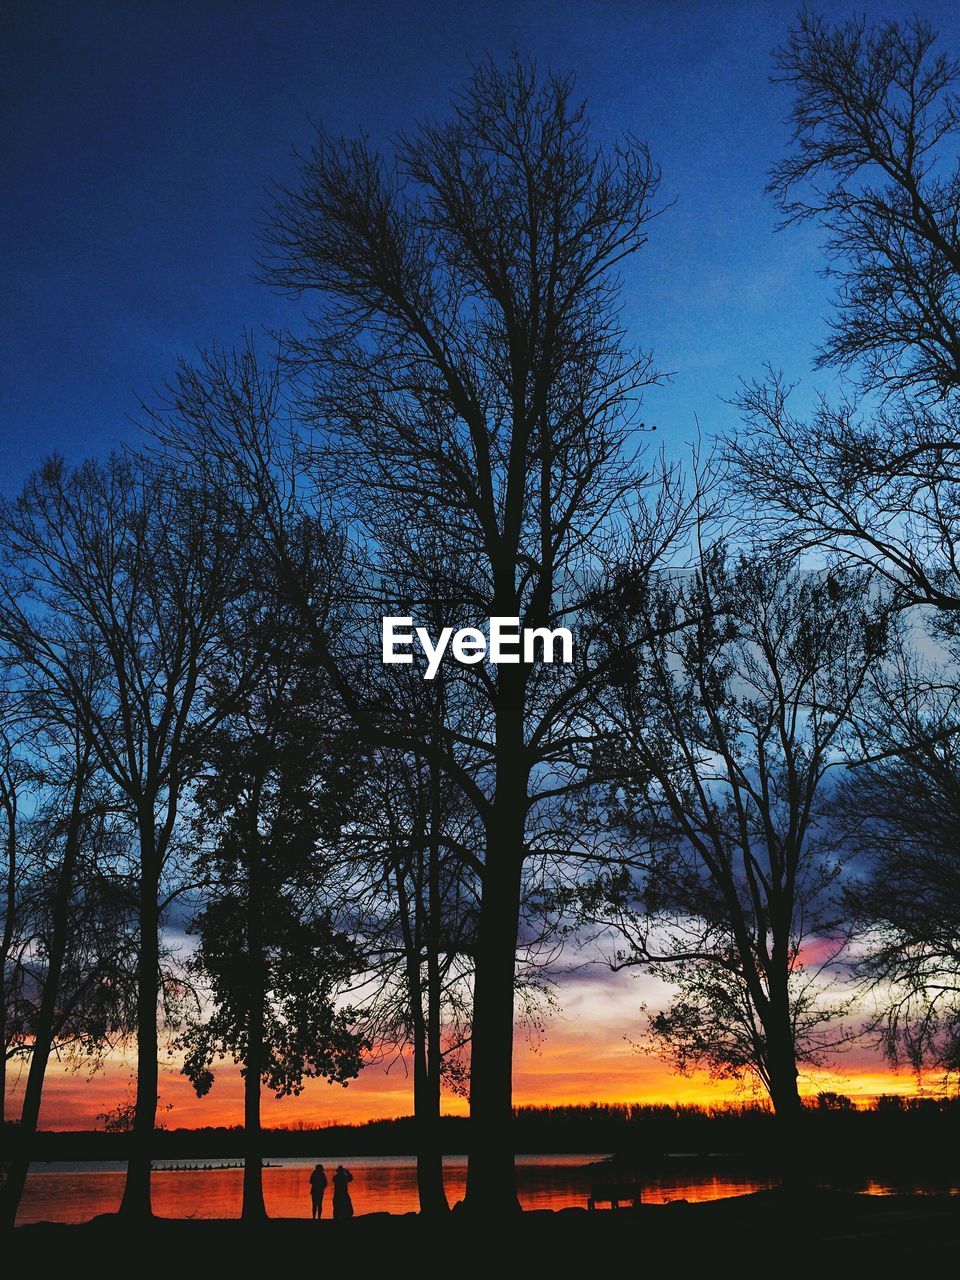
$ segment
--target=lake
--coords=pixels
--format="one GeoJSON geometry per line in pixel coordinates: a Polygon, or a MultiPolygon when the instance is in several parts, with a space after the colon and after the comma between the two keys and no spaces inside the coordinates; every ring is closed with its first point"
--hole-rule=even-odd
{"type": "MultiPolygon", "coordinates": [[[[17,1221],[22,1224],[40,1221],[82,1222],[98,1214],[116,1212],[121,1200],[125,1170],[121,1161],[32,1164],[17,1221]]],[[[209,1169],[196,1170],[197,1160],[165,1161],[152,1177],[154,1211],[158,1216],[176,1218],[238,1218],[242,1192],[242,1169],[221,1167],[229,1161],[211,1160],[209,1169]]],[[[584,1208],[593,1174],[583,1166],[605,1158],[604,1154],[522,1155],[517,1157],[519,1196],[524,1209],[584,1208]]],[[[354,1176],[351,1193],[357,1214],[376,1212],[405,1213],[417,1210],[415,1163],[410,1157],[330,1157],[322,1159],[329,1180],[337,1164],[342,1162],[354,1176]]],[[[642,1198],[645,1203],[664,1203],[671,1200],[703,1201],[744,1194],[778,1185],[775,1178],[750,1178],[680,1167],[675,1171],[644,1180],[642,1198]]],[[[305,1158],[274,1159],[263,1174],[266,1205],[269,1216],[282,1218],[310,1217],[309,1174],[316,1160],[305,1158]]],[[[956,1184],[934,1183],[924,1184],[868,1180],[844,1183],[841,1189],[881,1195],[899,1193],[960,1193],[956,1184]]],[[[448,1156],[444,1160],[448,1196],[452,1204],[465,1194],[466,1156],[448,1156]]],[[[323,1209],[330,1216],[330,1188],[323,1209]]]]}

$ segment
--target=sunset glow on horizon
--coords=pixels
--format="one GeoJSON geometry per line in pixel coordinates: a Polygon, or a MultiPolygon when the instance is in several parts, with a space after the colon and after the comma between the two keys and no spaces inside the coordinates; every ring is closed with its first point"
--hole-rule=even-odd
{"type": "MultiPolygon", "coordinates": [[[[586,1103],[716,1105],[758,1101],[761,1096],[734,1081],[713,1079],[701,1071],[685,1077],[652,1053],[638,1052],[633,1043],[641,1034],[637,1009],[639,984],[627,976],[599,975],[570,983],[563,995],[563,1010],[546,1022],[542,1039],[532,1042],[522,1027],[517,1029],[514,1062],[514,1101],[517,1106],[565,1105],[586,1103]]],[[[269,1090],[263,1090],[263,1122],[266,1127],[321,1127],[403,1117],[413,1113],[413,1083],[408,1061],[371,1062],[347,1087],[311,1080],[299,1096],[277,1100],[269,1090]]],[[[88,1075],[86,1059],[76,1068],[50,1063],[40,1125],[46,1129],[104,1128],[99,1115],[133,1099],[135,1056],[107,1058],[96,1072],[88,1075]]],[[[243,1116],[242,1081],[237,1067],[229,1062],[219,1064],[211,1094],[198,1099],[173,1057],[162,1059],[158,1123],[169,1129],[241,1125],[243,1116]]],[[[802,1071],[800,1091],[809,1097],[828,1089],[867,1103],[879,1094],[917,1095],[922,1088],[912,1071],[893,1071],[876,1049],[867,1043],[836,1057],[834,1068],[802,1071]]],[[[467,1099],[446,1091],[442,1110],[449,1115],[467,1115],[467,1099]]],[[[13,1068],[7,1118],[17,1113],[21,1084],[13,1068]]]]}
{"type": "MultiPolygon", "coordinates": [[[[597,1103],[614,1104],[718,1105],[757,1101],[760,1097],[731,1081],[718,1081],[701,1072],[684,1077],[652,1056],[636,1054],[629,1046],[589,1044],[590,1067],[583,1066],[588,1049],[579,1036],[558,1042],[536,1054],[520,1049],[515,1062],[515,1105],[537,1106],[597,1103]]],[[[317,1080],[309,1082],[301,1095],[278,1101],[265,1089],[263,1099],[263,1123],[268,1128],[322,1127],[404,1117],[413,1114],[412,1077],[401,1061],[389,1069],[373,1063],[346,1088],[317,1080]]],[[[94,1074],[50,1064],[40,1127],[53,1130],[103,1129],[99,1115],[132,1098],[134,1057],[108,1061],[94,1074]]],[[[242,1082],[237,1067],[225,1064],[210,1095],[199,1100],[186,1080],[172,1064],[162,1071],[158,1123],[169,1129],[239,1126],[243,1116],[242,1082]]],[[[865,1103],[882,1094],[916,1095],[922,1091],[914,1074],[906,1071],[896,1072],[877,1061],[867,1061],[844,1072],[808,1071],[801,1076],[801,1092],[808,1097],[829,1089],[865,1103]]],[[[446,1115],[467,1115],[467,1100],[446,1092],[443,1107],[446,1115]]],[[[16,1083],[9,1094],[7,1119],[15,1118],[21,1092],[16,1083]]]]}

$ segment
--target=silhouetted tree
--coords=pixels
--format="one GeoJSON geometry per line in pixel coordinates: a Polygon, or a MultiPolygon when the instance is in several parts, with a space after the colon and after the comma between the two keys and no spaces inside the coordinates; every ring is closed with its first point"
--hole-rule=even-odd
{"type": "Polygon", "coordinates": [[[777,77],[793,87],[794,150],[773,173],[772,187],[789,221],[817,218],[829,232],[830,271],[841,280],[831,337],[821,351],[820,363],[857,367],[865,389],[883,393],[883,405],[860,412],[854,404],[821,402],[807,421],[789,409],[787,389],[780,378],[746,387],[742,395],[746,429],[731,446],[739,483],[755,500],[758,519],[772,527],[785,548],[820,547],[873,569],[904,604],[929,603],[950,614],[960,608],[960,580],[956,558],[960,438],[955,391],[960,383],[958,308],[960,301],[960,164],[958,160],[957,61],[935,51],[935,36],[923,20],[869,27],[860,18],[836,27],[805,13],[779,56],[777,77]]]}
{"type": "Polygon", "coordinates": [[[19,1122],[12,1143],[10,1168],[3,1195],[3,1222],[13,1225],[24,1186],[39,1118],[47,1067],[52,1053],[94,1058],[121,1039],[130,1027],[135,1003],[136,940],[126,876],[126,832],[116,832],[104,783],[95,770],[90,739],[81,732],[54,725],[36,735],[31,742],[34,778],[43,784],[32,796],[33,812],[20,837],[28,855],[29,873],[20,868],[22,901],[29,928],[29,944],[20,959],[17,1014],[23,1037],[21,1051],[29,1060],[19,1122]]]}
{"type": "Polygon", "coordinates": [[[957,151],[960,117],[956,93],[960,62],[936,49],[936,34],[922,17],[870,26],[861,16],[835,26],[805,10],[778,55],[774,79],[793,88],[793,150],[774,171],[770,186],[790,222],[816,218],[827,230],[832,276],[838,279],[837,315],[819,361],[857,369],[867,387],[920,393],[938,399],[960,386],[960,168],[957,151]]]}
{"type": "MultiPolygon", "coordinates": [[[[230,698],[236,668],[258,667],[260,675],[213,732],[204,752],[205,772],[193,795],[202,845],[197,857],[198,876],[209,881],[206,900],[193,926],[200,940],[189,967],[210,990],[210,1013],[190,1026],[179,1042],[187,1051],[183,1069],[201,1097],[212,1087],[212,1061],[227,1054],[241,1064],[244,1081],[245,1154],[242,1217],[264,1218],[260,1105],[262,1083],[281,1097],[301,1092],[304,1078],[322,1076],[342,1084],[359,1073],[366,1043],[354,1028],[355,1011],[337,1004],[338,991],[360,966],[360,955],[348,936],[334,926],[330,880],[337,838],[356,798],[362,761],[348,721],[325,677],[311,664],[303,617],[274,593],[237,642],[242,648],[262,647],[263,657],[231,654],[225,670],[211,673],[212,696],[217,705],[230,698]]],[[[308,580],[315,572],[305,540],[303,570],[308,580]]],[[[304,592],[311,594],[316,583],[305,581],[304,592]]]]}
{"type": "Polygon", "coordinates": [[[958,306],[960,302],[960,169],[956,91],[960,63],[937,49],[935,35],[925,20],[869,26],[862,18],[836,26],[804,14],[779,57],[777,76],[794,89],[794,148],[773,175],[772,187],[789,221],[817,218],[827,229],[831,269],[841,280],[832,332],[819,361],[857,369],[864,389],[882,395],[881,406],[820,403],[807,422],[791,413],[782,379],[751,386],[742,394],[747,429],[730,450],[741,481],[756,503],[757,515],[785,549],[821,548],[843,561],[869,567],[888,599],[900,607],[934,606],[911,620],[915,642],[926,626],[952,657],[934,682],[902,660],[876,683],[877,703],[863,727],[873,765],[849,783],[846,811],[870,865],[864,868],[858,909],[873,941],[866,967],[880,985],[892,983],[893,997],[886,1002],[888,1049],[948,1061],[953,1000],[948,838],[939,832],[953,752],[956,646],[960,580],[958,561],[960,472],[958,306]]]}
{"type": "Polygon", "coordinates": [[[91,760],[110,782],[136,831],[138,916],[137,1107],[122,1211],[142,1215],[150,1213],[150,1151],[156,1111],[161,917],[176,887],[167,877],[180,803],[201,743],[223,710],[200,702],[200,694],[242,586],[243,535],[215,490],[188,485],[171,469],[131,455],[69,470],[61,459],[52,459],[30,479],[18,500],[3,505],[1,537],[12,568],[0,601],[0,631],[18,660],[42,682],[48,708],[89,745],[91,760]]]}
{"type": "MultiPolygon", "coordinates": [[[[469,1047],[470,995],[484,832],[472,803],[443,770],[440,755],[446,742],[447,725],[470,708],[450,703],[464,694],[442,667],[431,682],[424,681],[419,665],[383,667],[376,682],[379,698],[391,711],[385,728],[393,728],[399,710],[407,723],[419,725],[422,739],[433,755],[383,746],[374,751],[346,851],[356,874],[365,948],[374,983],[367,1013],[382,1053],[411,1052],[417,1143],[418,1198],[422,1214],[447,1211],[440,1133],[441,1090],[444,1079],[462,1091],[466,1081],[464,1056],[469,1047]]],[[[390,541],[380,541],[378,571],[398,596],[385,608],[402,617],[414,608],[435,633],[460,612],[449,600],[451,582],[456,580],[457,553],[414,528],[400,525],[390,541]]]]}
{"type": "MultiPolygon", "coordinates": [[[[616,267],[645,244],[658,177],[645,147],[628,138],[604,154],[590,147],[584,109],[573,100],[571,80],[537,76],[519,57],[506,71],[480,64],[445,123],[425,125],[404,136],[388,161],[363,142],[317,137],[294,190],[280,195],[264,269],[272,282],[297,294],[313,293],[322,307],[307,337],[293,348],[302,373],[300,414],[320,432],[313,474],[335,485],[366,532],[370,551],[398,525],[410,524],[459,557],[444,603],[477,625],[492,616],[516,618],[527,628],[575,624],[589,567],[601,553],[615,511],[634,498],[641,478],[628,457],[637,391],[655,379],[649,356],[628,351],[618,318],[616,267]]],[[[458,669],[456,707],[470,701],[471,713],[446,723],[441,741],[402,721],[389,727],[393,744],[433,758],[475,806],[486,831],[477,937],[470,1072],[472,1135],[466,1202],[473,1209],[492,1211],[516,1208],[511,1093],[517,938],[530,813],[571,780],[584,747],[576,713],[593,679],[586,668],[522,663],[458,669]],[[458,748],[464,738],[471,762],[465,767],[458,748]]],[[[344,676],[344,664],[320,636],[320,651],[354,688],[354,713],[384,733],[379,709],[362,705],[363,678],[344,676]]]]}
{"type": "Polygon", "coordinates": [[[651,1032],[670,1050],[681,1069],[700,1065],[721,1076],[752,1074],[762,1082],[778,1114],[789,1120],[799,1114],[798,1062],[817,1062],[835,1035],[836,1002],[824,1003],[817,977],[843,943],[843,919],[834,890],[838,872],[837,839],[827,819],[827,774],[851,743],[850,720],[868,673],[884,652],[885,619],[864,597],[864,575],[801,574],[780,562],[753,555],[730,561],[721,547],[704,553],[693,570],[637,595],[628,576],[607,598],[604,627],[619,655],[617,675],[603,699],[613,732],[596,762],[612,784],[606,818],[635,843],[636,853],[595,886],[627,941],[614,962],[621,965],[645,964],[680,989],[672,1006],[651,1019],[651,1032]]]}
{"type": "Polygon", "coordinates": [[[24,755],[24,718],[10,689],[3,685],[0,689],[0,812],[2,816],[3,877],[2,926],[0,933],[0,1043],[0,1125],[6,1121],[7,1071],[9,1062],[23,1053],[27,1031],[24,1014],[23,991],[25,977],[24,958],[30,947],[30,918],[26,901],[30,870],[23,846],[23,800],[34,789],[35,775],[24,755]]]}
{"type": "Polygon", "coordinates": [[[905,1060],[918,1071],[930,1067],[948,1076],[960,1072],[960,756],[955,731],[960,724],[960,691],[957,687],[955,660],[947,665],[919,656],[908,633],[873,681],[872,695],[861,719],[866,750],[879,759],[853,771],[841,793],[837,812],[858,855],[858,875],[848,890],[848,906],[860,930],[857,969],[872,997],[884,1046],[894,1063],[905,1060]]]}
{"type": "Polygon", "coordinates": [[[409,1046],[412,1060],[418,1194],[421,1213],[443,1213],[449,1208],[444,1185],[440,1123],[443,1080],[464,1089],[463,1053],[469,1042],[469,996],[479,860],[473,844],[482,838],[475,816],[435,763],[380,750],[372,759],[370,773],[358,798],[358,811],[350,830],[346,856],[356,868],[359,922],[369,971],[365,1016],[383,1053],[398,1053],[409,1046]]]}

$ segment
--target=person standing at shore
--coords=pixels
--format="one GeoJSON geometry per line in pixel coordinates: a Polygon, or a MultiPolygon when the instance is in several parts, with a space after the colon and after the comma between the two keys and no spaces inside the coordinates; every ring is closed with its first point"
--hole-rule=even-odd
{"type": "Polygon", "coordinates": [[[333,1219],[347,1219],[353,1217],[354,1211],[348,1188],[348,1184],[353,1180],[352,1174],[345,1169],[343,1165],[339,1165],[333,1177],[333,1219]]]}
{"type": "Polygon", "coordinates": [[[323,1201],[327,1180],[322,1164],[317,1163],[310,1176],[310,1185],[312,1212],[312,1219],[318,1220],[322,1218],[323,1201]]]}

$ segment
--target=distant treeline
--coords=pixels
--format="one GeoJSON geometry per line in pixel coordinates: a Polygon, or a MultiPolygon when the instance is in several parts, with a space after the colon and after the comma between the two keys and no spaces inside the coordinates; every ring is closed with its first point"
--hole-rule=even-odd
{"type": "MultiPolygon", "coordinates": [[[[521,1153],[607,1155],[640,1168],[667,1160],[767,1161],[777,1158],[777,1120],[771,1109],[757,1105],[716,1107],[589,1103],[580,1105],[518,1108],[515,1113],[516,1150],[521,1153]]],[[[859,1107],[840,1095],[827,1094],[805,1108],[806,1148],[832,1163],[870,1167],[876,1173],[895,1162],[900,1169],[915,1159],[940,1167],[954,1161],[960,1138],[960,1099],[883,1097],[859,1107]]],[[[414,1116],[316,1128],[276,1129],[263,1131],[264,1157],[414,1155],[419,1139],[414,1116]]],[[[244,1134],[241,1126],[159,1130],[156,1136],[156,1159],[227,1158],[242,1155],[244,1134]]],[[[37,1135],[36,1161],[126,1159],[129,1134],[99,1131],[42,1132],[37,1135]]],[[[446,1154],[465,1153],[469,1144],[469,1119],[447,1116],[441,1122],[441,1144],[446,1154]]],[[[16,1128],[8,1123],[7,1136],[16,1128]]]]}

